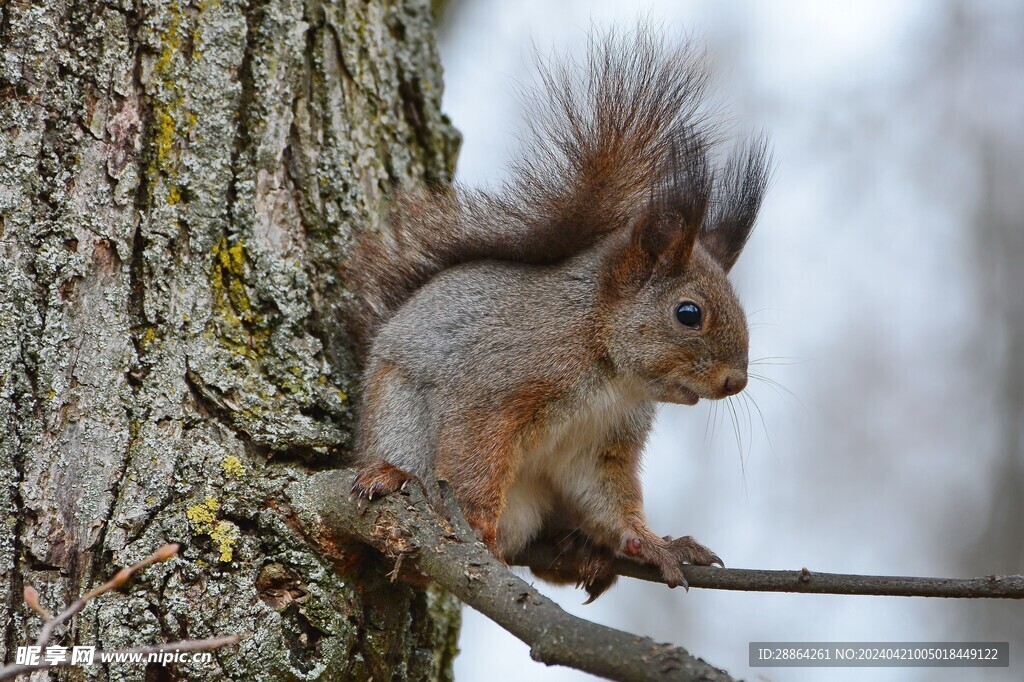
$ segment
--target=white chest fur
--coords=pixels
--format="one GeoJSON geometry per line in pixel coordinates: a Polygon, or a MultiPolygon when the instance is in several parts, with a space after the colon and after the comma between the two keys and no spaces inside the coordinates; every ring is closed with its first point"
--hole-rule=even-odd
{"type": "Polygon", "coordinates": [[[523,452],[519,472],[506,497],[506,506],[499,523],[499,541],[506,556],[522,548],[540,529],[549,513],[562,501],[571,506],[578,505],[596,492],[597,480],[597,459],[602,448],[617,430],[639,428],[649,419],[647,394],[642,385],[623,379],[602,382],[573,401],[559,409],[533,447],[523,452]]]}

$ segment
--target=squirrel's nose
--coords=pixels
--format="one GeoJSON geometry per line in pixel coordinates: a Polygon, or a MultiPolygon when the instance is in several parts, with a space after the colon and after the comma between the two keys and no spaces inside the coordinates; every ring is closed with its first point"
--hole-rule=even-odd
{"type": "Polygon", "coordinates": [[[731,370],[726,376],[722,388],[724,396],[732,396],[742,391],[747,384],[748,379],[745,371],[737,370],[731,370]]]}

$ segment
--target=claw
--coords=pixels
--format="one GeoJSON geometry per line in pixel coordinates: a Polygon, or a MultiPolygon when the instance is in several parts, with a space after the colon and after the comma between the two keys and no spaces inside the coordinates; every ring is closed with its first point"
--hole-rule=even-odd
{"type": "Polygon", "coordinates": [[[678,577],[669,577],[663,573],[663,577],[667,586],[671,589],[678,587],[683,587],[684,591],[688,592],[689,588],[688,582],[680,570],[678,577]]]}
{"type": "Polygon", "coordinates": [[[588,586],[584,588],[588,594],[588,598],[581,605],[588,605],[592,603],[607,590],[610,585],[598,588],[593,586],[588,586]]]}
{"type": "Polygon", "coordinates": [[[383,497],[404,487],[414,477],[410,474],[389,463],[381,461],[368,465],[360,470],[353,482],[350,493],[360,499],[368,501],[373,501],[375,497],[383,497]]]}
{"type": "Polygon", "coordinates": [[[594,601],[611,587],[617,581],[617,575],[613,574],[604,574],[606,575],[596,576],[587,584],[582,587],[588,594],[588,599],[582,603],[587,606],[594,601]]]}
{"type": "Polygon", "coordinates": [[[667,546],[663,546],[656,557],[652,557],[652,561],[661,568],[662,576],[669,588],[681,586],[688,592],[689,585],[683,573],[684,565],[709,566],[717,564],[724,567],[724,564],[719,556],[694,540],[690,535],[674,539],[669,536],[664,536],[667,546]]]}

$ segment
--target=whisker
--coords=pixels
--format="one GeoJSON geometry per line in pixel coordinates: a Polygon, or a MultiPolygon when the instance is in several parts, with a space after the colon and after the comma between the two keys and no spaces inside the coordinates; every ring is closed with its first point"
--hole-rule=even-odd
{"type": "Polygon", "coordinates": [[[778,310],[774,308],[761,308],[746,314],[747,319],[757,314],[765,312],[773,312],[778,310]]]}
{"type": "Polygon", "coordinates": [[[747,448],[746,455],[748,462],[753,448],[753,422],[749,406],[746,400],[738,403],[743,410],[747,421],[747,448]]]}
{"type": "Polygon", "coordinates": [[[749,361],[748,365],[765,365],[788,366],[806,363],[808,359],[792,356],[764,356],[759,358],[749,361]]]}
{"type": "Polygon", "coordinates": [[[734,408],[730,400],[726,400],[725,403],[731,414],[734,427],[734,432],[740,457],[741,471],[741,479],[743,483],[744,495],[748,495],[747,487],[747,483],[745,467],[746,463],[744,458],[738,421],[734,408]]]}
{"type": "Polygon", "coordinates": [[[759,416],[760,421],[762,425],[765,436],[769,446],[770,451],[774,453],[774,446],[763,413],[756,400],[751,394],[745,392],[740,395],[743,395],[745,400],[749,401],[753,406],[759,416]]]}
{"type": "Polygon", "coordinates": [[[738,451],[739,451],[741,463],[741,469],[745,472],[745,464],[743,460],[743,454],[742,438],[738,418],[734,407],[730,400],[724,401],[724,403],[729,412],[732,423],[738,451]]]}
{"type": "Polygon", "coordinates": [[[712,410],[713,414],[712,425],[711,441],[713,442],[715,435],[717,431],[719,419],[719,405],[717,401],[712,404],[712,410]]]}
{"type": "Polygon", "coordinates": [[[704,432],[704,442],[706,446],[709,442],[708,437],[709,432],[709,428],[711,421],[711,416],[713,411],[713,407],[707,410],[706,414],[707,414],[704,432]]]}
{"type": "Polygon", "coordinates": [[[763,375],[755,373],[748,373],[748,377],[755,379],[762,382],[776,390],[784,392],[798,402],[801,406],[806,407],[800,398],[792,391],[779,382],[763,375]]]}

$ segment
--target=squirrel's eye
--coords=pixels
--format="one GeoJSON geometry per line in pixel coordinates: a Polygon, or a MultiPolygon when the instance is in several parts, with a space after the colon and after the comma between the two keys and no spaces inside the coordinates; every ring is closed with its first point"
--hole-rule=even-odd
{"type": "Polygon", "coordinates": [[[699,327],[701,322],[702,316],[701,309],[694,302],[682,302],[676,306],[675,313],[676,317],[680,324],[686,327],[695,329],[699,327]]]}

